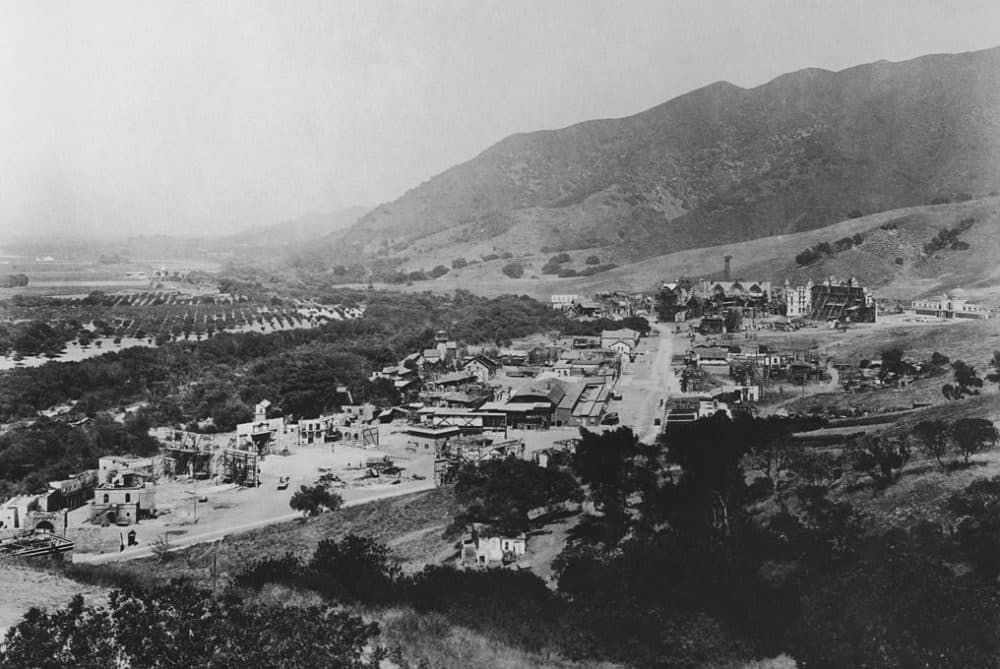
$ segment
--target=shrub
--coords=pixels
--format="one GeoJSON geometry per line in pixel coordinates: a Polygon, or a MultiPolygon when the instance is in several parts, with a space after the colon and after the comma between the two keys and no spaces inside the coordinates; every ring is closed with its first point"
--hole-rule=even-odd
{"type": "Polygon", "coordinates": [[[591,255],[586,258],[585,263],[588,265],[599,265],[600,261],[599,257],[595,255],[591,255]]]}
{"type": "Polygon", "coordinates": [[[524,268],[520,263],[512,262],[503,266],[502,271],[508,277],[517,279],[522,277],[524,273],[524,268]]]}
{"type": "Polygon", "coordinates": [[[460,257],[452,260],[451,265],[452,269],[460,269],[467,266],[468,262],[463,258],[460,257]]]}
{"type": "Polygon", "coordinates": [[[301,486],[299,491],[295,492],[289,502],[291,509],[301,511],[307,516],[315,516],[326,510],[337,510],[342,504],[342,498],[337,493],[331,492],[326,485],[319,484],[312,486],[301,486]]]}
{"type": "Polygon", "coordinates": [[[435,279],[439,278],[443,276],[449,272],[449,268],[443,265],[436,265],[429,273],[430,278],[435,279]]]}

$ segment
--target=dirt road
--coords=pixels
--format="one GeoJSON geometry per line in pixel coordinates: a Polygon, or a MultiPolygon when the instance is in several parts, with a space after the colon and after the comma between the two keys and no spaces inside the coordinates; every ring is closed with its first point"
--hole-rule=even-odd
{"type": "Polygon", "coordinates": [[[618,386],[622,393],[620,415],[622,424],[630,426],[643,441],[652,441],[660,431],[660,426],[655,425],[655,419],[663,416],[663,402],[675,391],[676,382],[670,364],[673,348],[673,339],[669,324],[654,325],[649,337],[641,341],[635,363],[627,363],[618,386]]]}

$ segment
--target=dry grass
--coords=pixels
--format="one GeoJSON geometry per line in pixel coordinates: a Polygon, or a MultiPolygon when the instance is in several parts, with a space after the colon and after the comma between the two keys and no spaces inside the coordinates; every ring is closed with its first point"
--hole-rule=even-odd
{"type": "MultiPolygon", "coordinates": [[[[539,269],[553,253],[528,255],[516,259],[527,268],[523,279],[510,279],[499,271],[507,260],[474,264],[435,280],[418,282],[409,287],[385,286],[394,290],[448,292],[461,288],[483,295],[524,294],[541,299],[560,293],[590,294],[609,290],[655,291],[662,281],[680,276],[699,277],[722,276],[722,256],[732,256],[731,269],[735,276],[797,282],[810,278],[817,280],[833,274],[840,276],[856,275],[869,285],[885,286],[884,294],[905,298],[954,286],[984,288],[982,278],[989,276],[985,284],[996,285],[995,261],[1000,220],[996,214],[999,198],[988,198],[961,203],[890,210],[804,232],[760,238],[743,242],[680,251],[641,260],[594,276],[559,279],[540,275],[539,269]],[[940,230],[970,216],[977,218],[978,224],[967,234],[975,245],[969,251],[945,253],[940,259],[920,264],[911,257],[903,267],[894,264],[897,251],[885,248],[887,243],[909,248],[914,243],[920,245],[940,230]],[[866,246],[804,269],[794,263],[795,254],[821,241],[829,242],[858,233],[873,237],[866,246]],[[902,228],[912,228],[909,240],[888,239],[879,226],[897,220],[902,228]]],[[[421,253],[409,265],[428,269],[439,261],[447,265],[451,258],[462,256],[472,259],[501,240],[489,240],[473,247],[457,246],[437,251],[434,259],[421,253]]],[[[570,252],[575,260],[594,253],[605,257],[605,249],[586,249],[570,252]]]]}

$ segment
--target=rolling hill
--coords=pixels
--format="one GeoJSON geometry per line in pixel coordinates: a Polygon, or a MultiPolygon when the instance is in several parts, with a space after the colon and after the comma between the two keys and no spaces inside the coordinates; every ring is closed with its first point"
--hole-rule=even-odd
{"type": "Polygon", "coordinates": [[[724,82],[714,83],[627,118],[588,121],[567,128],[513,135],[365,215],[336,242],[341,254],[375,253],[413,257],[454,248],[492,248],[517,254],[599,247],[620,264],[675,251],[816,229],[861,214],[927,203],[937,197],[981,197],[1000,188],[1000,48],[953,55],[932,55],[897,63],[882,61],[835,72],[811,68],[787,74],[750,90],[724,82]]]}
{"type": "MultiPolygon", "coordinates": [[[[731,256],[732,277],[798,284],[810,279],[818,282],[830,276],[854,276],[865,285],[876,288],[880,296],[903,300],[959,288],[980,302],[1000,309],[1000,197],[990,197],[959,203],[910,207],[882,212],[807,231],[759,238],[749,241],[687,249],[652,257],[587,277],[558,278],[540,273],[550,254],[529,254],[515,259],[526,268],[523,279],[505,277],[500,270],[507,260],[498,259],[470,264],[435,280],[414,282],[411,286],[388,286],[393,289],[448,291],[461,288],[485,295],[526,294],[545,300],[551,294],[568,293],[588,294],[616,290],[654,291],[662,281],[682,276],[713,279],[722,277],[724,255],[731,256]],[[795,260],[796,254],[821,242],[831,243],[860,234],[861,244],[801,267],[795,260]],[[969,247],[965,249],[943,248],[927,255],[923,249],[943,230],[950,230],[971,219],[975,222],[957,237],[969,247]]],[[[567,266],[583,268],[587,257],[597,249],[570,252],[571,261],[567,266]]],[[[413,267],[432,267],[434,258],[422,258],[411,263],[413,267]]]]}

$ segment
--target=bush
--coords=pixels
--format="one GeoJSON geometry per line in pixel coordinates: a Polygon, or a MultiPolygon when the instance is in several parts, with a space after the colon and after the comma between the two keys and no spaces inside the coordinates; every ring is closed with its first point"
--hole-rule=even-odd
{"type": "Polygon", "coordinates": [[[588,265],[599,265],[600,261],[599,257],[595,255],[591,255],[586,258],[585,263],[588,265]]]}
{"type": "Polygon", "coordinates": [[[451,265],[452,269],[460,269],[465,267],[469,264],[465,259],[460,257],[452,260],[451,265]]]}
{"type": "Polygon", "coordinates": [[[342,504],[342,499],[339,494],[330,491],[326,485],[317,484],[310,487],[303,485],[293,495],[289,503],[292,510],[301,511],[307,516],[315,516],[326,510],[337,510],[342,504]]]}
{"type": "Polygon", "coordinates": [[[449,272],[449,268],[443,265],[436,265],[429,273],[430,278],[435,279],[439,278],[443,276],[449,272]]]}
{"type": "Polygon", "coordinates": [[[520,263],[512,262],[504,265],[501,271],[508,277],[517,279],[522,277],[524,273],[524,268],[520,263]]]}

